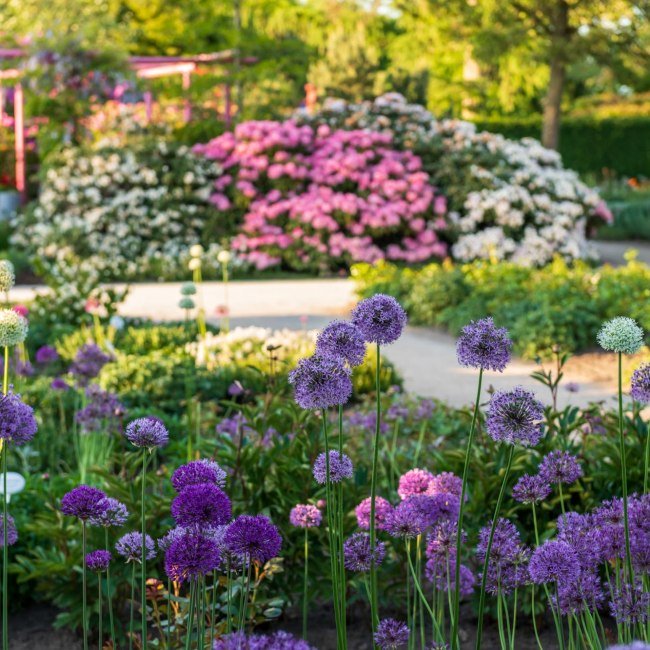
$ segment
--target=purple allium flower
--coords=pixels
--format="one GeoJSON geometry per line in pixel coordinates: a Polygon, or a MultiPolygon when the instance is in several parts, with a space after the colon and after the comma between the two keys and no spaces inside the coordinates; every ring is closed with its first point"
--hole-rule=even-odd
{"type": "MultiPolygon", "coordinates": [[[[117,553],[125,559],[127,563],[132,562],[141,563],[142,555],[142,534],[139,532],[132,532],[126,534],[119,539],[115,546],[117,553]]],[[[153,539],[149,535],[145,535],[145,552],[146,560],[153,560],[156,555],[155,547],[153,539]]]]}
{"type": "Polygon", "coordinates": [[[506,328],[497,328],[494,324],[493,319],[490,317],[475,321],[463,327],[456,345],[457,356],[459,364],[466,367],[502,372],[510,361],[510,352],[512,345],[508,332],[506,328]]]}
{"type": "Polygon", "coordinates": [[[111,553],[105,550],[97,550],[86,554],[86,565],[89,570],[100,573],[106,571],[110,564],[112,558],[111,553]]]}
{"type": "MultiPolygon", "coordinates": [[[[387,518],[393,507],[387,500],[380,496],[375,496],[375,525],[378,530],[385,530],[387,518]]],[[[370,526],[371,500],[370,496],[361,502],[355,509],[355,513],[358,525],[363,530],[369,530],[370,526]]]]}
{"type": "Polygon", "coordinates": [[[335,320],[328,324],[318,335],[316,343],[316,355],[322,357],[329,358],[355,366],[361,365],[364,361],[366,350],[365,342],[358,328],[350,322],[335,320]]]}
{"type": "Polygon", "coordinates": [[[86,389],[87,405],[76,413],[75,418],[80,425],[82,432],[86,433],[101,432],[101,433],[119,431],[121,427],[121,420],[124,414],[124,407],[118,399],[117,395],[111,393],[103,390],[97,385],[91,384],[86,389]]]}
{"type": "Polygon", "coordinates": [[[573,615],[582,613],[586,611],[594,612],[598,609],[604,600],[604,596],[600,579],[596,571],[582,571],[575,582],[564,584],[558,589],[558,598],[552,596],[552,600],[562,615],[573,615]]]}
{"type": "Polygon", "coordinates": [[[409,636],[409,627],[404,623],[391,618],[387,618],[379,621],[374,637],[375,644],[379,646],[381,650],[395,650],[403,647],[408,644],[409,636]]]}
{"type": "Polygon", "coordinates": [[[42,364],[47,364],[55,361],[59,359],[59,355],[56,349],[48,345],[44,345],[37,350],[35,354],[35,359],[37,363],[42,364]]]}
{"type": "Polygon", "coordinates": [[[136,447],[152,449],[156,447],[161,447],[166,445],[169,440],[169,434],[163,422],[156,417],[148,416],[134,420],[128,424],[125,433],[126,438],[136,447]]]}
{"type": "Polygon", "coordinates": [[[9,392],[5,395],[0,396],[0,439],[13,442],[16,446],[21,446],[31,441],[37,431],[37,425],[32,408],[24,403],[16,393],[9,392]]]}
{"type": "Polygon", "coordinates": [[[56,377],[51,381],[50,387],[52,390],[61,391],[68,391],[71,387],[64,379],[60,377],[56,377]]]}
{"type": "Polygon", "coordinates": [[[327,358],[313,356],[300,360],[297,366],[289,373],[289,381],[294,387],[295,402],[304,409],[323,409],[344,404],[348,401],[352,393],[352,383],[350,370],[339,361],[327,358]]]}
{"type": "Polygon", "coordinates": [[[171,507],[172,514],[178,526],[193,526],[222,525],[230,521],[232,514],[231,502],[228,496],[216,485],[209,483],[189,485],[183,489],[173,501],[171,507]]]}
{"type": "Polygon", "coordinates": [[[352,322],[358,329],[366,342],[384,345],[392,343],[399,338],[407,322],[407,314],[398,302],[393,297],[383,294],[377,294],[358,303],[352,313],[352,322]]]}
{"type": "Polygon", "coordinates": [[[604,350],[627,354],[634,354],[641,348],[644,342],[644,334],[642,328],[638,326],[635,320],[627,317],[616,317],[604,323],[597,335],[597,342],[604,350]]]}
{"type": "MultiPolygon", "coordinates": [[[[427,541],[426,554],[427,558],[435,562],[444,561],[449,557],[453,559],[456,553],[457,525],[456,521],[446,520],[441,520],[428,534],[427,541]]],[[[461,539],[463,543],[466,539],[464,532],[461,539]]]]}
{"type": "Polygon", "coordinates": [[[227,392],[230,397],[237,397],[245,393],[245,389],[239,380],[234,380],[230,385],[227,392]]]}
{"type": "Polygon", "coordinates": [[[533,393],[521,387],[517,387],[510,391],[496,391],[490,401],[486,418],[486,424],[487,432],[493,440],[510,444],[520,444],[524,446],[534,446],[539,442],[543,434],[542,424],[544,413],[544,407],[535,397],[533,393]]]}
{"type": "Polygon", "coordinates": [[[580,478],[583,474],[582,469],[575,456],[567,452],[557,450],[549,453],[542,460],[539,467],[539,475],[547,482],[551,484],[571,484],[580,478]]]}
{"type": "Polygon", "coordinates": [[[224,536],[224,544],[230,553],[262,564],[275,557],[281,552],[282,540],[279,531],[269,518],[263,515],[239,515],[228,527],[224,536]]]}
{"type": "MultiPolygon", "coordinates": [[[[345,454],[341,454],[337,451],[330,450],[329,453],[329,478],[331,483],[338,483],[353,476],[353,467],[351,459],[345,454]]],[[[313,474],[316,481],[320,484],[325,484],[327,480],[327,466],[325,453],[320,453],[313,465],[313,474]]]]}
{"type": "Polygon", "coordinates": [[[586,569],[594,569],[600,564],[602,556],[602,532],[594,524],[594,516],[572,512],[567,512],[559,517],[557,522],[558,534],[558,539],[569,543],[577,555],[581,568],[586,569]]]}
{"type": "Polygon", "coordinates": [[[397,491],[401,499],[405,499],[411,496],[421,494],[430,494],[432,490],[433,475],[428,471],[417,468],[408,471],[400,477],[397,491]]]}
{"type": "Polygon", "coordinates": [[[298,527],[305,528],[318,527],[321,523],[322,517],[322,513],[316,506],[308,504],[298,504],[291,509],[289,519],[291,525],[298,527]]]}
{"type": "Polygon", "coordinates": [[[564,387],[567,392],[574,393],[578,393],[580,389],[580,385],[576,382],[567,382],[564,387]]]}
{"type": "Polygon", "coordinates": [[[232,632],[223,636],[215,640],[213,650],[316,650],[305,641],[297,638],[284,631],[278,631],[268,635],[254,634],[247,635],[243,632],[232,632]]]}
{"type": "Polygon", "coordinates": [[[462,479],[451,472],[443,472],[432,477],[429,489],[429,494],[451,494],[460,498],[462,491],[462,479]]]}
{"type": "Polygon", "coordinates": [[[220,550],[217,542],[209,537],[198,532],[188,530],[172,539],[165,553],[165,570],[169,578],[176,582],[183,582],[203,576],[219,568],[221,560],[220,550]]]}
{"type": "Polygon", "coordinates": [[[204,483],[212,483],[223,489],[226,481],[226,472],[215,461],[204,459],[192,461],[177,468],[172,475],[171,482],[176,492],[181,492],[186,486],[204,483]]]}
{"type": "Polygon", "coordinates": [[[77,377],[78,384],[85,387],[91,379],[95,378],[106,364],[113,360],[113,357],[104,353],[98,345],[94,344],[85,344],[78,350],[74,359],[68,371],[77,377]]]}
{"type": "Polygon", "coordinates": [[[241,436],[253,433],[253,429],[249,426],[248,421],[244,414],[238,412],[228,418],[223,418],[215,427],[216,432],[220,434],[225,434],[229,436],[233,439],[237,439],[241,436]]]}
{"type": "Polygon", "coordinates": [[[372,564],[379,566],[383,560],[385,555],[385,546],[383,542],[375,541],[374,551],[371,547],[369,534],[364,533],[355,533],[348,538],[344,543],[345,567],[351,571],[360,572],[369,572],[372,564]]]}
{"type": "MultiPolygon", "coordinates": [[[[435,583],[437,589],[442,592],[455,591],[455,582],[456,562],[454,558],[433,558],[428,560],[425,569],[425,576],[431,582],[435,583]]],[[[470,569],[461,563],[460,570],[460,592],[461,596],[466,597],[472,594],[476,582],[476,578],[470,569]]]]}
{"type": "Polygon", "coordinates": [[[415,537],[423,533],[427,527],[427,523],[421,509],[415,505],[415,496],[400,502],[387,516],[386,519],[385,529],[392,537],[402,537],[406,538],[415,537]]]}
{"type": "MultiPolygon", "coordinates": [[[[14,519],[11,515],[7,515],[7,542],[8,546],[12,546],[16,543],[18,539],[18,535],[14,519]]],[[[2,514],[0,514],[0,548],[4,547],[4,520],[2,514]]]]}
{"type": "Polygon", "coordinates": [[[558,540],[550,540],[545,542],[533,551],[528,567],[531,580],[537,584],[556,582],[560,587],[576,581],[580,574],[580,566],[578,557],[571,545],[566,542],[558,540]]]}
{"type": "Polygon", "coordinates": [[[613,616],[618,624],[644,624],[648,619],[648,613],[650,610],[650,592],[645,591],[640,585],[631,586],[630,584],[624,584],[619,588],[613,585],[613,595],[610,604],[610,609],[613,616]]]}
{"type": "Polygon", "coordinates": [[[618,497],[611,500],[604,501],[602,505],[595,510],[592,517],[593,525],[599,533],[599,547],[602,561],[606,562],[624,557],[625,553],[625,542],[624,525],[623,502],[618,497]]]}
{"type": "Polygon", "coordinates": [[[108,506],[106,502],[106,495],[102,490],[86,485],[79,485],[64,495],[61,501],[61,511],[63,514],[76,517],[84,521],[102,514],[108,506]]]}
{"type": "Polygon", "coordinates": [[[529,475],[527,474],[520,477],[512,490],[512,495],[515,500],[521,503],[528,504],[537,504],[541,502],[549,496],[551,492],[551,486],[539,475],[529,475]]]}
{"type": "Polygon", "coordinates": [[[650,363],[645,363],[641,365],[633,372],[631,380],[631,389],[630,393],[633,399],[643,404],[650,403],[650,363]]]}
{"type": "Polygon", "coordinates": [[[103,510],[96,515],[92,515],[89,519],[89,524],[100,527],[119,527],[125,524],[129,514],[126,506],[116,499],[107,497],[100,500],[97,507],[103,510]]]}

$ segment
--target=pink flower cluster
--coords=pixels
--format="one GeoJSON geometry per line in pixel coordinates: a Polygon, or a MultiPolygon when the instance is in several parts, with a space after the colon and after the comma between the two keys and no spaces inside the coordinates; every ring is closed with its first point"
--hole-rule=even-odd
{"type": "Polygon", "coordinates": [[[323,125],[315,129],[289,122],[253,121],[240,124],[236,129],[194,149],[198,153],[217,161],[225,172],[216,182],[211,201],[220,211],[241,211],[240,233],[232,241],[233,249],[259,269],[281,264],[296,269],[337,269],[359,261],[371,262],[382,259],[415,263],[446,255],[446,245],[438,239],[437,232],[445,227],[446,199],[435,191],[419,157],[409,151],[396,151],[390,134],[358,130],[352,131],[333,130],[323,125]]]}

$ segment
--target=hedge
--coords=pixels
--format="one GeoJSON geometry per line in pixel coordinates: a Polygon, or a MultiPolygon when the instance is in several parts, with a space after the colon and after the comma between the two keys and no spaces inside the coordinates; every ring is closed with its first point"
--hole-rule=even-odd
{"type": "MultiPolygon", "coordinates": [[[[605,168],[612,170],[623,176],[650,176],[650,116],[644,117],[614,118],[597,119],[591,118],[564,118],[561,124],[560,135],[560,151],[565,165],[581,173],[592,173],[600,175],[605,168]]],[[[541,118],[517,119],[504,118],[498,119],[474,119],[477,129],[500,133],[510,138],[533,137],[539,139],[541,132],[541,118]]]]}

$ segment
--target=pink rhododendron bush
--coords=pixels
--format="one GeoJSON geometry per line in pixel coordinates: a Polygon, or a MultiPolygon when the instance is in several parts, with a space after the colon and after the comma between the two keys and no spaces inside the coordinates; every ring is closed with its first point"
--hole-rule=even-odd
{"type": "Polygon", "coordinates": [[[325,126],[299,125],[290,120],[285,122],[263,121],[247,122],[205,144],[197,145],[193,151],[217,162],[224,174],[215,181],[211,202],[221,211],[234,212],[241,225],[231,244],[239,256],[259,269],[281,267],[298,270],[332,271],[346,268],[354,262],[371,262],[382,259],[408,263],[417,263],[445,256],[447,248],[438,233],[445,228],[446,199],[434,186],[419,157],[411,151],[395,148],[392,134],[363,130],[338,130],[325,126]]]}

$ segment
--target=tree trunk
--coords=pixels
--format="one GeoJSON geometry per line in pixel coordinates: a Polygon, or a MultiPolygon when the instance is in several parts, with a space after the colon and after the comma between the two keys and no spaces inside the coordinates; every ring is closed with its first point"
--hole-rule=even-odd
{"type": "Polygon", "coordinates": [[[555,56],[551,63],[550,78],[547,94],[544,103],[544,108],[542,130],[542,144],[549,148],[557,150],[559,143],[559,135],[561,112],[561,104],[565,81],[566,73],[566,68],[564,60],[559,56],[555,56]]]}

